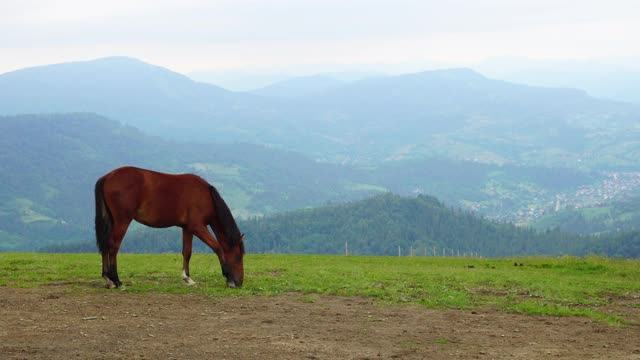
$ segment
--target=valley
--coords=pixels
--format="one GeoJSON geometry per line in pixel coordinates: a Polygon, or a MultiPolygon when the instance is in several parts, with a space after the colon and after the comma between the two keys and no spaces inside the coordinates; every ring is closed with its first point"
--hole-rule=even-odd
{"type": "Polygon", "coordinates": [[[634,230],[640,223],[640,205],[632,199],[639,197],[640,110],[639,106],[594,98],[579,90],[533,87],[491,79],[469,69],[450,69],[392,76],[378,76],[351,82],[334,82],[320,76],[268,87],[256,92],[235,92],[195,81],[173,71],[130,58],[117,57],[23,69],[0,75],[0,225],[3,249],[33,249],[63,240],[72,242],[91,238],[93,184],[100,175],[125,164],[174,173],[192,172],[202,176],[221,190],[237,218],[246,220],[295,210],[362,200],[388,192],[410,198],[422,195],[432,196],[453,209],[472,212],[477,217],[544,231],[556,228],[585,235],[634,230]],[[30,239],[45,237],[44,242],[36,245],[30,239]],[[99,91],[90,91],[100,82],[99,91]]]}

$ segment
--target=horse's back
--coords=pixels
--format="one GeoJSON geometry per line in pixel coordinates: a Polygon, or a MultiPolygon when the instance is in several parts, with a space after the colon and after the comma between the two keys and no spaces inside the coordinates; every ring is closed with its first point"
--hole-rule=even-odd
{"type": "MultiPolygon", "coordinates": [[[[104,191],[110,207],[117,207],[125,218],[134,219],[148,226],[163,227],[186,224],[194,220],[190,219],[197,214],[199,218],[210,217],[209,212],[212,206],[208,188],[208,183],[196,175],[188,174],[169,174],[133,167],[123,167],[114,170],[104,176],[105,180],[104,191]]],[[[204,220],[198,218],[199,222],[204,220]]]]}
{"type": "Polygon", "coordinates": [[[106,182],[110,183],[114,186],[127,186],[133,188],[161,188],[160,190],[180,189],[184,187],[196,187],[202,189],[208,188],[208,183],[198,176],[191,174],[174,174],[164,173],[146,169],[130,166],[124,166],[116,169],[103,176],[106,182]]]}

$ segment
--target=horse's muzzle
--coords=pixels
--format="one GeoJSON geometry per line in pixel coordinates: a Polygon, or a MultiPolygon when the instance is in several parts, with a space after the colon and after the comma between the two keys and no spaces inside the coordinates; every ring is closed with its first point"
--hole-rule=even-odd
{"type": "Polygon", "coordinates": [[[242,287],[243,282],[240,278],[240,280],[236,279],[236,280],[231,279],[227,279],[227,285],[231,288],[238,288],[242,287]]]}

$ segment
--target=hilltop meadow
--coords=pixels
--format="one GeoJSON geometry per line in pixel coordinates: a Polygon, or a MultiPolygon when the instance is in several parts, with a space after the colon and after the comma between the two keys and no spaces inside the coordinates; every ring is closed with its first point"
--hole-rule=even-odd
{"type": "Polygon", "coordinates": [[[0,315],[6,331],[0,330],[0,353],[10,358],[91,358],[201,358],[221,356],[233,358],[440,358],[453,356],[463,359],[492,358],[545,358],[550,356],[571,359],[598,358],[629,359],[640,354],[638,344],[632,340],[640,337],[640,263],[636,260],[617,260],[595,257],[537,257],[494,259],[466,258],[339,256],[325,255],[266,255],[250,254],[245,257],[245,285],[240,289],[226,288],[215,255],[195,254],[191,262],[191,275],[198,285],[189,287],[182,284],[179,275],[182,263],[181,254],[120,254],[119,265],[123,288],[107,290],[100,276],[100,262],[98,254],[0,253],[0,315]]]}
{"type": "MultiPolygon", "coordinates": [[[[584,258],[568,257],[551,258],[539,257],[492,259],[470,258],[340,256],[318,255],[247,255],[245,259],[246,285],[239,290],[225,288],[215,257],[209,254],[195,254],[192,259],[191,272],[195,280],[201,282],[201,286],[193,288],[182,286],[179,277],[183,256],[177,254],[120,254],[119,267],[127,291],[149,293],[200,293],[210,296],[270,296],[290,292],[307,294],[307,300],[312,302],[315,294],[367,297],[380,304],[411,304],[440,309],[475,309],[489,306],[508,312],[554,315],[578,315],[613,324],[623,324],[633,320],[617,314],[603,311],[602,307],[626,299],[631,307],[638,308],[640,295],[640,260],[617,260],[595,257],[584,258]]],[[[101,291],[100,260],[98,254],[58,254],[0,253],[0,287],[38,287],[65,284],[72,291],[86,292],[101,291]]]]}

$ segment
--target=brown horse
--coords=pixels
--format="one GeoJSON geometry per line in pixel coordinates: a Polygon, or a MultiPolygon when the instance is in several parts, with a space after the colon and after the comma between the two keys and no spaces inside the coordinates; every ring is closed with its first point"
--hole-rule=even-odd
{"type": "Polygon", "coordinates": [[[95,188],[96,218],[95,223],[97,245],[102,257],[102,274],[108,288],[121,286],[117,271],[117,254],[129,225],[134,220],[147,226],[161,228],[176,226],[182,227],[183,280],[190,286],[196,283],[190,278],[189,263],[192,251],[192,240],[194,234],[213,250],[218,256],[222,271],[230,287],[242,286],[244,273],[243,266],[244,245],[243,237],[228,207],[216,189],[200,177],[190,174],[173,175],[132,167],[121,167],[103,176],[97,182],[95,188]],[[208,230],[207,224],[214,230],[215,239],[208,230]]]}

